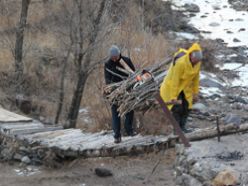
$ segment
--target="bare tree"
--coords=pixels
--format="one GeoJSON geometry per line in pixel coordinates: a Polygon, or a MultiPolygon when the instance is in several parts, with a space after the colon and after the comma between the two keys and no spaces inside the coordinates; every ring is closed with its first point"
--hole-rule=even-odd
{"type": "MultiPolygon", "coordinates": [[[[93,59],[93,55],[96,50],[97,46],[105,37],[104,37],[108,32],[105,25],[103,25],[104,16],[108,14],[106,10],[109,4],[110,0],[101,0],[100,4],[99,1],[85,0],[74,0],[71,9],[73,17],[69,26],[70,34],[68,34],[70,40],[72,44],[72,50],[73,51],[69,52],[73,54],[73,60],[76,66],[77,80],[75,90],[74,89],[72,100],[70,105],[69,112],[67,117],[66,128],[75,128],[81,101],[83,94],[86,82],[90,72],[95,64],[96,64],[93,59]]],[[[57,115],[62,110],[61,105],[58,108],[57,115]]],[[[60,92],[63,98],[63,92],[61,88],[60,92]]],[[[59,102],[63,101],[60,96],[59,102]]],[[[56,116],[56,120],[57,122],[59,116],[56,116]]],[[[67,1],[63,2],[67,5],[67,1]]],[[[62,80],[61,83],[62,87],[63,85],[62,80]]]]}
{"type": "Polygon", "coordinates": [[[23,77],[23,73],[24,67],[22,59],[23,57],[23,49],[24,31],[26,26],[28,11],[29,5],[31,0],[22,0],[22,4],[21,11],[20,20],[18,26],[16,30],[16,34],[15,53],[15,66],[16,78],[17,82],[16,89],[17,93],[20,93],[21,89],[21,85],[23,77]]]}

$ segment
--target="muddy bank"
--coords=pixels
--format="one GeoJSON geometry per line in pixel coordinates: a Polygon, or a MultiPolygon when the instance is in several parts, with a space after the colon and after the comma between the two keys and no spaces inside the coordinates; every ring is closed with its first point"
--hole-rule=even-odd
{"type": "Polygon", "coordinates": [[[51,169],[41,166],[37,167],[31,166],[21,166],[15,163],[13,164],[4,163],[0,164],[0,174],[1,186],[27,186],[25,185],[42,186],[52,185],[55,186],[97,186],[107,186],[135,185],[139,186],[144,185],[169,186],[174,186],[175,184],[173,174],[173,167],[172,162],[174,161],[175,155],[174,150],[170,150],[163,153],[144,155],[137,157],[128,157],[106,158],[79,159],[72,162],[65,162],[61,168],[57,169],[51,169]],[[93,170],[100,167],[105,168],[111,171],[114,175],[106,178],[98,177],[93,170]]]}

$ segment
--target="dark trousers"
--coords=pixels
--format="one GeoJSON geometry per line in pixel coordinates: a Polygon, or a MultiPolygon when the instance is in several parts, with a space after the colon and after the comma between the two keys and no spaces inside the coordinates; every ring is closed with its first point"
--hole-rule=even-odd
{"type": "Polygon", "coordinates": [[[187,119],[189,115],[190,110],[189,109],[189,105],[186,99],[185,98],[184,92],[182,91],[179,95],[177,99],[180,100],[182,100],[182,104],[178,105],[174,105],[171,110],[173,115],[175,119],[178,123],[182,130],[186,129],[185,128],[185,124],[186,126],[187,119]]]}
{"type": "MultiPolygon", "coordinates": [[[[111,109],[112,113],[112,128],[114,132],[114,138],[118,138],[121,137],[121,118],[118,116],[119,112],[117,110],[118,107],[116,105],[112,105],[111,109]]],[[[134,113],[134,111],[132,111],[128,113],[124,116],[125,121],[124,122],[124,127],[127,134],[127,135],[131,136],[133,133],[133,129],[132,125],[134,113]]]]}

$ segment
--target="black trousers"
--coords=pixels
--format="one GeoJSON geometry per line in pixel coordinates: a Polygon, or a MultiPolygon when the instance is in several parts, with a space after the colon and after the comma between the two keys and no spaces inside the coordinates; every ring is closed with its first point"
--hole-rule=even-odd
{"type": "Polygon", "coordinates": [[[171,110],[173,115],[175,119],[178,123],[182,130],[186,129],[185,128],[186,122],[187,124],[187,119],[189,115],[190,110],[189,108],[189,104],[187,100],[186,101],[185,97],[183,90],[179,95],[177,99],[180,100],[182,100],[182,104],[178,105],[174,105],[171,110]]]}
{"type": "MultiPolygon", "coordinates": [[[[114,138],[118,138],[121,137],[121,118],[118,116],[119,112],[117,110],[118,107],[116,105],[112,105],[111,109],[112,113],[112,128],[114,132],[114,138]]],[[[127,134],[129,136],[133,135],[133,129],[132,125],[133,121],[134,111],[132,111],[128,113],[125,116],[124,127],[127,134]]]]}

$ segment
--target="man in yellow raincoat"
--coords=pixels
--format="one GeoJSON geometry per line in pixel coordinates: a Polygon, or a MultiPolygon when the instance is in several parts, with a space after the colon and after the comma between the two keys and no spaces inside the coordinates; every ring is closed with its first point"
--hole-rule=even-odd
{"type": "Polygon", "coordinates": [[[181,128],[184,132],[190,132],[185,127],[187,119],[189,112],[192,107],[192,104],[198,100],[199,84],[199,80],[201,61],[203,56],[201,47],[198,43],[194,43],[188,50],[184,49],[179,49],[179,51],[175,53],[173,61],[169,69],[167,74],[162,83],[160,89],[160,96],[162,97],[163,101],[167,103],[172,103],[168,107],[172,112],[173,115],[179,124],[181,128]]]}

